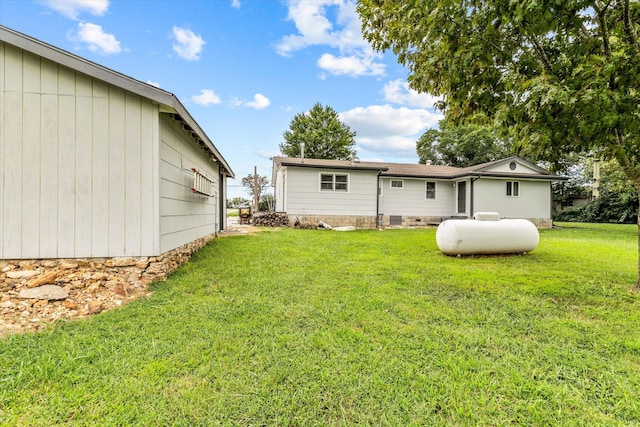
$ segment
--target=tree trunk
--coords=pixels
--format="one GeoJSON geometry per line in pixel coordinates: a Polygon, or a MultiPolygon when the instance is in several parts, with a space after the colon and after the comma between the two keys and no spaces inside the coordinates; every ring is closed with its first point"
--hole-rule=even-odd
{"type": "Polygon", "coordinates": [[[635,288],[639,290],[640,290],[640,186],[639,188],[637,184],[636,186],[639,197],[639,206],[637,219],[638,231],[638,277],[637,279],[635,288]]]}

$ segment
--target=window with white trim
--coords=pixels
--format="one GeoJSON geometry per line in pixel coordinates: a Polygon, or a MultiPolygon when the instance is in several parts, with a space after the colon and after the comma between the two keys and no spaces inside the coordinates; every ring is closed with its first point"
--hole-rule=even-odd
{"type": "Polygon", "coordinates": [[[402,180],[390,180],[390,188],[398,189],[402,189],[404,186],[404,181],[402,180]]]}
{"type": "Polygon", "coordinates": [[[348,174],[331,174],[322,173],[320,176],[320,191],[348,191],[348,174]]]}
{"type": "Polygon", "coordinates": [[[506,184],[506,196],[509,197],[519,197],[519,182],[517,181],[507,181],[506,184]]]}
{"type": "Polygon", "coordinates": [[[426,181],[425,185],[426,191],[426,199],[429,200],[436,200],[436,182],[434,181],[426,181]]]}

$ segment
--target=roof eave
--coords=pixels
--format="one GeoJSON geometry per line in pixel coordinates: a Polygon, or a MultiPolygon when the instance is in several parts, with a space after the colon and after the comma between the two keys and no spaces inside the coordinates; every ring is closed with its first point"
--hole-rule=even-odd
{"type": "Polygon", "coordinates": [[[7,43],[97,79],[108,83],[153,101],[175,111],[197,134],[198,138],[205,144],[207,149],[211,154],[221,165],[228,176],[235,178],[234,173],[224,158],[215,147],[206,134],[192,117],[174,94],[95,63],[54,46],[21,33],[4,26],[0,25],[0,41],[7,43]]]}

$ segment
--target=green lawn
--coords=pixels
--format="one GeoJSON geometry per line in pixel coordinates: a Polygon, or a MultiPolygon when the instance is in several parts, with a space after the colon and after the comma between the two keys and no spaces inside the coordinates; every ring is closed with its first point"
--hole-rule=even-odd
{"type": "Polygon", "coordinates": [[[616,426],[640,424],[640,293],[632,291],[637,269],[636,226],[566,224],[565,228],[542,231],[538,249],[525,256],[453,258],[442,255],[435,244],[435,229],[340,232],[285,229],[214,240],[165,282],[155,285],[151,297],[79,322],[62,322],[39,333],[11,336],[0,341],[0,426],[94,425],[249,426],[368,425],[417,426],[428,425],[549,425],[616,426]]]}

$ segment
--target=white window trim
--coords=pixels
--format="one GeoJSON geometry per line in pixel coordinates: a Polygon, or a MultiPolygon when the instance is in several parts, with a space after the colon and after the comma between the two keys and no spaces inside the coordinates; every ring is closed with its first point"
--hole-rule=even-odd
{"type": "Polygon", "coordinates": [[[320,172],[318,176],[319,180],[319,184],[318,191],[321,192],[344,193],[349,193],[351,188],[350,179],[350,173],[328,172],[320,172]],[[335,177],[338,176],[346,176],[347,180],[346,185],[347,183],[347,190],[336,190],[335,187],[336,182],[335,177]],[[331,190],[325,189],[322,188],[322,175],[332,175],[333,177],[332,183],[333,187],[331,190]]]}
{"type": "Polygon", "coordinates": [[[390,179],[389,181],[389,185],[390,189],[398,190],[403,189],[404,189],[404,180],[394,179],[390,179]],[[400,182],[401,184],[401,186],[399,187],[395,187],[391,184],[394,182],[400,182]]]}
{"type": "Polygon", "coordinates": [[[520,190],[521,188],[520,181],[506,181],[505,190],[505,194],[507,198],[519,198],[520,196],[520,190]],[[514,183],[517,184],[518,192],[517,190],[517,195],[513,195],[514,191],[513,192],[514,184],[514,183]],[[509,183],[511,183],[511,195],[507,194],[507,188],[509,183]]]}
{"type": "Polygon", "coordinates": [[[424,190],[425,200],[430,202],[437,201],[438,189],[438,182],[436,181],[425,181],[425,185],[424,190]],[[435,197],[433,198],[428,198],[427,195],[427,186],[429,182],[433,182],[434,183],[435,197]]]}

